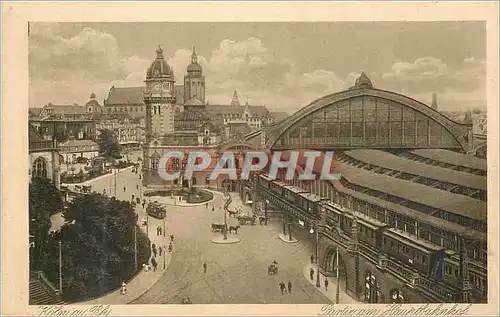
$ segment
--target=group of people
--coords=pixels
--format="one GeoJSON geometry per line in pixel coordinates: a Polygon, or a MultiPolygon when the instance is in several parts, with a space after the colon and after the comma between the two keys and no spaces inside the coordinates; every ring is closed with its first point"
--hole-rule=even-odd
{"type": "Polygon", "coordinates": [[[289,295],[292,291],[292,284],[289,280],[286,286],[284,282],[281,282],[278,284],[282,294],[283,296],[286,292],[287,294],[287,289],[289,295]]]}

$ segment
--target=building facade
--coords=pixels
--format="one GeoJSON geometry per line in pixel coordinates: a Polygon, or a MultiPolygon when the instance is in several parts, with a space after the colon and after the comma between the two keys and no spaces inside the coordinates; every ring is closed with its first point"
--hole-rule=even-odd
{"type": "Polygon", "coordinates": [[[65,163],[70,164],[76,163],[79,157],[85,158],[91,160],[99,155],[99,145],[95,142],[91,140],[78,140],[71,137],[69,140],[59,145],[60,151],[65,163]]]}
{"type": "Polygon", "coordinates": [[[61,164],[58,145],[55,140],[46,140],[41,137],[33,126],[29,125],[29,162],[30,166],[29,173],[30,182],[32,177],[43,177],[51,180],[56,188],[60,189],[60,166],[61,164]]]}

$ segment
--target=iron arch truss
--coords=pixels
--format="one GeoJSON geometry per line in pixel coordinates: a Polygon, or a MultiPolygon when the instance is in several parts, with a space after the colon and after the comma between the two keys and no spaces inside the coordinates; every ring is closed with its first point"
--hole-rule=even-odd
{"type": "Polygon", "coordinates": [[[275,150],[310,147],[320,150],[351,148],[445,148],[465,152],[469,149],[472,142],[471,125],[455,122],[432,108],[411,98],[392,92],[371,88],[355,88],[326,96],[315,101],[295,113],[270,131],[265,147],[275,150]]]}

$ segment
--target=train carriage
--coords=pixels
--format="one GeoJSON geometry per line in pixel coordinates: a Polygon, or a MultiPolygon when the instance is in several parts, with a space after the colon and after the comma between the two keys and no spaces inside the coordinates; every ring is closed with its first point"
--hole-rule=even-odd
{"type": "Polygon", "coordinates": [[[382,244],[384,252],[391,257],[398,259],[402,263],[415,269],[419,272],[426,276],[434,278],[439,281],[443,279],[444,271],[445,249],[442,247],[414,237],[401,230],[393,228],[389,228],[384,231],[382,244]]]}

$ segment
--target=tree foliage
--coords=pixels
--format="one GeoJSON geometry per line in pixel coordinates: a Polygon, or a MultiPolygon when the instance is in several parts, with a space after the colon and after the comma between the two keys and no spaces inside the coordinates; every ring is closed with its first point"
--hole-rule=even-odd
{"type": "Polygon", "coordinates": [[[30,267],[34,269],[39,269],[40,267],[41,260],[44,256],[47,245],[48,234],[51,227],[51,222],[50,217],[56,213],[62,211],[63,204],[61,196],[58,190],[49,179],[40,177],[33,177],[29,186],[29,219],[30,223],[29,228],[29,232],[33,239],[35,244],[30,255],[30,267]]]}
{"type": "MultiPolygon", "coordinates": [[[[138,219],[129,202],[115,200],[98,194],[91,194],[76,198],[63,214],[67,222],[60,231],[50,237],[50,249],[47,253],[45,264],[49,280],[58,283],[58,266],[59,252],[58,241],[62,240],[63,286],[63,298],[68,301],[78,301],[101,296],[110,291],[119,287],[122,281],[129,281],[136,273],[134,254],[134,230],[138,219]]],[[[138,268],[149,260],[150,252],[150,242],[146,235],[137,227],[138,268]]]]}
{"type": "Polygon", "coordinates": [[[120,145],[114,134],[111,130],[107,129],[102,129],[100,135],[99,140],[100,154],[105,157],[110,158],[118,159],[122,157],[120,153],[121,149],[120,145]]]}

